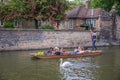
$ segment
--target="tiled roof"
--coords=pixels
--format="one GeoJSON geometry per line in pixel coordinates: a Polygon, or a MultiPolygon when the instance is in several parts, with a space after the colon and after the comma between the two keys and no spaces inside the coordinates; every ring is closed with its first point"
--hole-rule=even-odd
{"type": "Polygon", "coordinates": [[[67,15],[68,18],[80,18],[85,17],[87,10],[84,6],[79,6],[75,8],[68,12],[67,15]]]}
{"type": "Polygon", "coordinates": [[[104,11],[102,8],[90,9],[88,9],[84,6],[79,6],[75,8],[68,12],[67,15],[68,18],[98,18],[100,14],[101,15],[102,15],[104,11]]]}
{"type": "Polygon", "coordinates": [[[86,18],[95,18],[99,17],[100,14],[101,16],[102,9],[100,8],[96,8],[98,9],[90,9],[87,11],[86,18]]]}

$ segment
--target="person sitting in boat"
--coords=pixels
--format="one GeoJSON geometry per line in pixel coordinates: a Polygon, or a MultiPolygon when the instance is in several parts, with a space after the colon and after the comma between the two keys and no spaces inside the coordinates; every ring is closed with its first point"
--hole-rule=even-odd
{"type": "Polygon", "coordinates": [[[60,49],[61,55],[66,55],[68,53],[62,48],[60,49]]]}
{"type": "Polygon", "coordinates": [[[47,55],[53,55],[54,51],[54,48],[52,47],[50,47],[47,53],[47,55]]]}
{"type": "Polygon", "coordinates": [[[55,53],[53,54],[57,55],[61,55],[63,53],[61,53],[59,48],[57,47],[54,48],[55,53]]]}
{"type": "Polygon", "coordinates": [[[77,54],[84,53],[84,48],[80,46],[76,47],[72,53],[73,54],[77,54]]]}
{"type": "Polygon", "coordinates": [[[69,53],[72,54],[78,54],[79,52],[79,51],[78,47],[76,47],[73,52],[69,53]]]}
{"type": "Polygon", "coordinates": [[[77,53],[84,53],[85,52],[84,47],[78,47],[79,52],[77,53]]]}
{"type": "Polygon", "coordinates": [[[85,47],[80,47],[79,49],[79,53],[91,53],[91,50],[87,50],[89,49],[85,47]]]}

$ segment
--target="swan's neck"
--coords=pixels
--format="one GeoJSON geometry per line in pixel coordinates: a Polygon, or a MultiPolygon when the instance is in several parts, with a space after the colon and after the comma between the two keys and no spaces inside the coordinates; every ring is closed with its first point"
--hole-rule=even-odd
{"type": "Polygon", "coordinates": [[[60,62],[60,66],[62,66],[63,60],[61,57],[60,62]]]}

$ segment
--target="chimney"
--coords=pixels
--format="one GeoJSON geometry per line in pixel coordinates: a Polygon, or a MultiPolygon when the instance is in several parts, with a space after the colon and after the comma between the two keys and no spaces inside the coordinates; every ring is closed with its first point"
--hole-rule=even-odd
{"type": "Polygon", "coordinates": [[[89,9],[90,9],[90,0],[86,0],[86,8],[89,9]]]}

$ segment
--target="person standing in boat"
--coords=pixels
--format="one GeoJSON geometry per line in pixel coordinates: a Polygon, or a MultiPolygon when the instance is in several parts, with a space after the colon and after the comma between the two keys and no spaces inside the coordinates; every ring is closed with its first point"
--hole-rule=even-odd
{"type": "Polygon", "coordinates": [[[92,50],[96,50],[98,48],[96,46],[97,34],[95,30],[95,29],[91,30],[90,29],[92,41],[92,50]]]}

